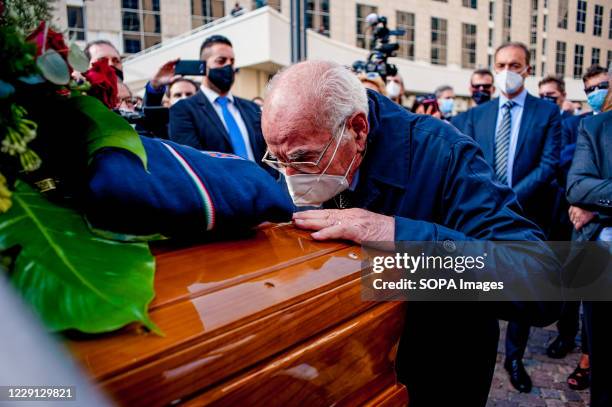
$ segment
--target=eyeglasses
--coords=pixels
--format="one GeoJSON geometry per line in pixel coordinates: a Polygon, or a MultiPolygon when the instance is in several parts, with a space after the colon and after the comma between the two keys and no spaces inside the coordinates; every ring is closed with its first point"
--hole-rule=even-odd
{"type": "Polygon", "coordinates": [[[280,161],[267,149],[262,161],[276,170],[282,173],[285,169],[289,167],[301,173],[312,173],[321,172],[322,170],[319,165],[325,154],[335,139],[337,139],[338,143],[335,150],[337,150],[340,143],[340,139],[344,133],[346,122],[345,122],[338,133],[332,136],[323,149],[316,161],[304,161],[286,162],[280,161]]]}
{"type": "Polygon", "coordinates": [[[607,81],[605,81],[598,84],[584,89],[587,95],[599,89],[608,89],[609,87],[609,82],[607,81]]]}
{"type": "Polygon", "coordinates": [[[119,104],[133,105],[137,104],[138,100],[136,98],[130,97],[119,98],[119,104]]]}
{"type": "Polygon", "coordinates": [[[493,85],[491,84],[471,84],[471,87],[478,90],[486,90],[486,91],[490,90],[493,85]]]}

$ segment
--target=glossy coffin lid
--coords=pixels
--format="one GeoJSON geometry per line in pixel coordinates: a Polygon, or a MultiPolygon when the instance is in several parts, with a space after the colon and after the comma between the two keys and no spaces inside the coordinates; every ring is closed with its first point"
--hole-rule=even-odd
{"type": "Polygon", "coordinates": [[[121,405],[165,405],[179,400],[190,405],[325,405],[338,404],[405,405],[407,398],[404,387],[395,383],[394,362],[405,310],[401,303],[367,303],[360,300],[361,251],[359,247],[340,242],[316,242],[306,233],[287,225],[269,225],[258,230],[254,237],[238,241],[208,243],[193,247],[174,249],[159,247],[155,249],[157,264],[155,283],[156,297],[150,308],[151,317],[166,335],[160,338],[133,325],[113,334],[68,340],[71,350],[109,394],[121,405]]]}

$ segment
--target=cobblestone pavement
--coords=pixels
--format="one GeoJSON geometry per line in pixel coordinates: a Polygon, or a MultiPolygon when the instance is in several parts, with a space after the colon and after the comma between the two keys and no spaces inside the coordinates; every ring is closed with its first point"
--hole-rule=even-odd
{"type": "MultiPolygon", "coordinates": [[[[580,356],[580,351],[578,347],[564,359],[552,359],[545,355],[547,346],[556,336],[556,329],[554,325],[544,328],[532,328],[527,350],[523,359],[526,369],[530,375],[533,383],[533,388],[530,394],[520,393],[511,386],[507,373],[503,368],[504,354],[505,348],[504,344],[506,327],[507,323],[500,323],[501,332],[496,367],[487,405],[489,407],[588,407],[589,391],[574,391],[567,386],[566,380],[577,364],[580,356]]],[[[579,337],[577,341],[579,345],[579,337]]]]}

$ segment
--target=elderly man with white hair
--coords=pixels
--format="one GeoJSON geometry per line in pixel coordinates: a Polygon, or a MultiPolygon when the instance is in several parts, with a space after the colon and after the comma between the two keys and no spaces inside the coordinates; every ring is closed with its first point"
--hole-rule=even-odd
{"type": "MultiPolygon", "coordinates": [[[[541,240],[544,234],[519,214],[520,209],[513,193],[508,187],[493,181],[494,175],[475,142],[444,122],[429,116],[411,114],[384,96],[365,89],[348,69],[331,62],[309,61],[294,65],[276,75],[271,82],[263,110],[262,127],[268,150],[263,160],[283,174],[294,203],[299,206],[320,206],[324,209],[295,212],[293,220],[296,227],[313,231],[312,236],[316,240],[345,239],[359,243],[369,241],[442,241],[452,245],[454,241],[479,240],[541,240]]],[[[499,331],[496,318],[512,316],[539,326],[553,322],[559,308],[537,303],[442,303],[414,302],[408,304],[408,314],[397,360],[398,376],[408,388],[411,406],[485,406],[494,368],[499,331]]]]}

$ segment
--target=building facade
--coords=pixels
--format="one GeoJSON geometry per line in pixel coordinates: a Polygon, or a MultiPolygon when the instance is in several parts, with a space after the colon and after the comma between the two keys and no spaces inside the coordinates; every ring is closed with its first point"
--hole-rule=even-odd
{"type": "MultiPolygon", "coordinates": [[[[374,13],[387,17],[389,28],[402,28],[406,33],[396,39],[400,46],[397,56],[418,65],[448,68],[449,71],[491,67],[495,48],[504,42],[511,40],[526,43],[532,52],[532,74],[537,77],[553,74],[565,77],[567,81],[578,80],[591,64],[609,65],[612,60],[612,0],[305,0],[306,25],[314,31],[341,43],[362,48],[369,48],[371,34],[365,20],[367,15],[374,13]]],[[[103,38],[112,41],[124,55],[137,53],[156,44],[170,39],[229,14],[237,2],[246,11],[268,4],[289,18],[291,0],[58,0],[56,4],[55,23],[66,30],[82,42],[103,38]]]]}

